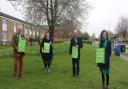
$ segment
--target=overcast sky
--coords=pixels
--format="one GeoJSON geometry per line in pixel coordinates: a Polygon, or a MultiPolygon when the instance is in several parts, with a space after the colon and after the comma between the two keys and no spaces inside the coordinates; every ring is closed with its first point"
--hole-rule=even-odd
{"type": "MultiPolygon", "coordinates": [[[[110,30],[114,32],[114,29],[118,21],[121,16],[127,16],[128,18],[128,0],[86,0],[92,5],[93,9],[90,12],[89,17],[87,21],[89,23],[87,27],[87,28],[86,30],[84,26],[82,29],[83,31],[87,31],[89,34],[93,34],[94,33],[98,36],[102,29],[110,30]]],[[[7,0],[0,0],[1,1],[0,6],[0,11],[10,15],[14,16],[18,18],[23,19],[23,15],[19,12],[15,10],[7,0]]]]}
{"type": "MultiPolygon", "coordinates": [[[[89,34],[96,33],[96,35],[100,35],[98,34],[100,33],[102,29],[110,30],[114,32],[116,31],[114,29],[116,25],[117,24],[119,19],[121,16],[125,16],[128,17],[128,0],[88,0],[88,1],[93,7],[93,8],[90,13],[90,15],[87,21],[89,22],[89,25],[87,27],[87,32],[88,30],[89,34]]],[[[85,28],[82,29],[85,30],[85,28]]]]}
{"type": "Polygon", "coordinates": [[[15,8],[10,4],[12,3],[8,2],[8,0],[0,0],[0,12],[2,12],[6,14],[10,15],[23,20],[23,16],[24,17],[19,11],[15,10],[15,8]]]}

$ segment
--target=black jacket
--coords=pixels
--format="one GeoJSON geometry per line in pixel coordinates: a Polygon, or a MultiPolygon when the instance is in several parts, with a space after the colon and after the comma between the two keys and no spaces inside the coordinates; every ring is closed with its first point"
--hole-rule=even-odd
{"type": "Polygon", "coordinates": [[[83,43],[81,38],[79,37],[73,37],[70,42],[69,54],[71,55],[72,53],[72,47],[76,45],[78,45],[78,59],[80,59],[80,50],[83,46],[83,43]],[[77,41],[78,42],[75,42],[75,38],[77,41]]]}
{"type": "Polygon", "coordinates": [[[43,53],[42,50],[43,47],[44,49],[44,42],[50,43],[51,41],[50,48],[50,53],[48,53],[49,55],[51,58],[53,55],[53,40],[51,39],[47,40],[49,39],[44,38],[41,43],[40,46],[40,52],[42,56],[46,54],[47,54],[47,53],[43,53]]]}

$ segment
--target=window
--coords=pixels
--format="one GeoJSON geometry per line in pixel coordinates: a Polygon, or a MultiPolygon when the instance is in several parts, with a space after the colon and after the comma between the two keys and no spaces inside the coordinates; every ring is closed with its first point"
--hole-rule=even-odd
{"type": "Polygon", "coordinates": [[[25,29],[25,34],[27,34],[27,29],[25,29]]]}
{"type": "Polygon", "coordinates": [[[5,18],[3,18],[2,22],[3,22],[2,26],[2,30],[5,31],[7,31],[7,19],[5,18]]]}
{"type": "Polygon", "coordinates": [[[32,35],[32,31],[30,29],[30,35],[32,35]]]}
{"type": "Polygon", "coordinates": [[[7,41],[7,32],[6,31],[2,31],[2,41],[7,41]]]}
{"type": "Polygon", "coordinates": [[[39,32],[38,31],[36,35],[39,36],[39,32]]]}
{"type": "Polygon", "coordinates": [[[2,41],[7,41],[7,19],[5,18],[3,18],[2,23],[2,41]]]}
{"type": "Polygon", "coordinates": [[[16,32],[16,22],[14,20],[14,32],[16,32]]]}
{"type": "Polygon", "coordinates": [[[33,31],[33,35],[35,36],[35,31],[33,31]]]}

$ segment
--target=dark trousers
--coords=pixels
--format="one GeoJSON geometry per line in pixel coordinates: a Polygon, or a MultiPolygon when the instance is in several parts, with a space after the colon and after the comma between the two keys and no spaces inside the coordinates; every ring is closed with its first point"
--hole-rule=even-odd
{"type": "Polygon", "coordinates": [[[45,68],[50,68],[51,62],[51,58],[49,54],[46,54],[42,55],[42,56],[44,67],[45,68]]]}
{"type": "Polygon", "coordinates": [[[108,88],[109,84],[109,74],[103,75],[105,74],[101,74],[102,76],[102,84],[103,86],[107,86],[108,88]],[[105,84],[105,82],[106,82],[106,83],[105,84]]]}
{"type": "Polygon", "coordinates": [[[72,67],[73,75],[76,76],[74,75],[79,75],[80,70],[79,65],[79,61],[81,60],[73,58],[72,59],[72,67]]]}

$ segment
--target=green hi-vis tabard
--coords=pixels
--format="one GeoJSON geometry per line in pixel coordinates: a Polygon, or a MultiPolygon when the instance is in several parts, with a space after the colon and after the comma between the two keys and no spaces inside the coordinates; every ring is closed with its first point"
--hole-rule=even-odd
{"type": "Polygon", "coordinates": [[[78,56],[78,48],[74,46],[72,48],[72,58],[76,58],[77,60],[78,56]]]}
{"type": "Polygon", "coordinates": [[[50,43],[48,43],[44,42],[44,46],[43,51],[45,53],[50,53],[50,43]]]}
{"type": "Polygon", "coordinates": [[[25,52],[25,48],[26,46],[27,40],[23,39],[19,39],[18,46],[18,52],[25,52]]]}
{"type": "Polygon", "coordinates": [[[104,63],[105,61],[105,48],[96,48],[96,63],[104,63]]]}

